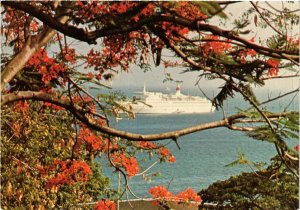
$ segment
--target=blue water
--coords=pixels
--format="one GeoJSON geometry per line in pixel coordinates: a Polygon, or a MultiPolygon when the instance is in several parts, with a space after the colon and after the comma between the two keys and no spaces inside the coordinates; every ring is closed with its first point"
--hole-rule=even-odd
{"type": "MultiPolygon", "coordinates": [[[[244,132],[232,131],[226,128],[218,128],[195,133],[179,138],[180,151],[173,142],[167,146],[175,156],[177,161],[176,163],[166,163],[156,164],[148,173],[160,172],[160,176],[156,177],[149,182],[145,182],[142,177],[134,177],[129,180],[130,188],[139,196],[149,196],[147,192],[151,186],[162,185],[169,185],[169,189],[175,193],[190,187],[197,191],[207,187],[214,182],[226,179],[233,175],[236,175],[242,172],[252,171],[248,165],[240,165],[233,167],[224,167],[228,164],[237,159],[240,153],[244,153],[248,160],[260,162],[268,162],[276,153],[274,146],[270,143],[254,140],[247,137],[244,132]]],[[[120,129],[137,133],[157,133],[174,130],[199,124],[223,119],[223,115],[221,111],[216,111],[213,113],[206,114],[166,115],[138,115],[135,120],[122,119],[118,122],[112,121],[110,126],[120,129]]],[[[248,104],[240,97],[225,102],[225,110],[228,116],[238,111],[236,107],[248,108],[248,104]]],[[[267,107],[274,111],[280,111],[290,103],[292,96],[267,105],[267,107]]],[[[112,179],[112,187],[118,187],[118,175],[105,167],[104,173],[112,179]]],[[[289,109],[298,109],[298,97],[291,104],[289,109]]],[[[141,166],[145,169],[156,160],[151,160],[145,163],[141,161],[141,166]]]]}

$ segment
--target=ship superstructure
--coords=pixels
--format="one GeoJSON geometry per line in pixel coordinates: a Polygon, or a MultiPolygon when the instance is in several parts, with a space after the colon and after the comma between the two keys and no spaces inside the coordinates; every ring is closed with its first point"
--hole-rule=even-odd
{"type": "Polygon", "coordinates": [[[177,86],[175,94],[165,94],[161,92],[150,92],[146,91],[145,84],[143,91],[134,97],[134,102],[127,102],[133,112],[139,114],[161,114],[184,113],[204,113],[213,112],[215,108],[209,100],[205,98],[197,96],[185,95],[181,93],[180,85],[177,86]]]}

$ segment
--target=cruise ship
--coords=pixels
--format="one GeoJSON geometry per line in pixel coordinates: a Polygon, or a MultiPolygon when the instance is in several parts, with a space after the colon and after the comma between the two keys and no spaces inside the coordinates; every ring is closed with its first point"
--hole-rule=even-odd
{"type": "Polygon", "coordinates": [[[166,94],[159,92],[150,92],[146,91],[146,86],[144,85],[143,91],[138,94],[134,96],[132,102],[126,102],[124,105],[129,108],[130,111],[137,114],[166,114],[181,113],[185,114],[192,113],[205,113],[212,112],[216,109],[208,99],[197,96],[184,95],[181,92],[180,86],[178,84],[177,86],[175,94],[166,94]]]}

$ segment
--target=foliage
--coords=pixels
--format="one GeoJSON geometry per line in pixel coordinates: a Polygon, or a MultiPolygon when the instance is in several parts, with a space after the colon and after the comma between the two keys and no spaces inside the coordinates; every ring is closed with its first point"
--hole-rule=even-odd
{"type": "Polygon", "coordinates": [[[274,129],[276,133],[274,133],[270,130],[268,126],[262,125],[256,127],[251,131],[247,132],[247,135],[252,138],[257,140],[266,141],[278,144],[284,147],[283,142],[285,140],[287,141],[292,139],[297,140],[299,139],[298,132],[299,134],[299,127],[296,125],[299,125],[299,114],[296,112],[291,112],[288,116],[284,117],[282,117],[277,121],[279,122],[274,123],[274,129]]]}
{"type": "Polygon", "coordinates": [[[72,155],[76,132],[74,127],[73,120],[66,112],[56,111],[49,109],[45,109],[41,111],[41,106],[37,103],[28,102],[28,107],[24,108],[24,104],[17,109],[17,105],[14,106],[15,110],[7,107],[2,109],[1,140],[1,205],[2,209],[38,209],[67,208],[77,209],[73,204],[89,202],[99,198],[99,196],[106,196],[110,194],[109,185],[109,180],[102,175],[100,164],[93,161],[93,156],[86,147],[83,153],[76,157],[72,155]]]}
{"type": "MultiPolygon", "coordinates": [[[[219,181],[211,185],[206,189],[199,192],[199,194],[205,203],[206,202],[216,204],[216,209],[293,209],[297,209],[299,202],[298,198],[299,194],[298,183],[299,180],[278,163],[278,156],[277,159],[273,160],[273,164],[265,170],[247,173],[243,173],[239,175],[230,177],[228,180],[223,181],[219,181]]],[[[200,206],[199,209],[206,209],[200,206]]]]}

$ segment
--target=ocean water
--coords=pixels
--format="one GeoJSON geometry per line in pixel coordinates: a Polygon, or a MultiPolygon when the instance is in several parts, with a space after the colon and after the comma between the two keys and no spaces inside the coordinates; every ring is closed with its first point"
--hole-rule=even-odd
{"type": "MultiPolygon", "coordinates": [[[[230,130],[226,128],[217,128],[187,135],[179,138],[180,151],[173,141],[167,146],[176,158],[176,163],[165,163],[157,164],[149,170],[146,174],[160,172],[159,176],[152,179],[151,181],[145,182],[141,176],[129,178],[129,185],[135,194],[142,197],[149,197],[148,190],[151,186],[162,185],[168,186],[172,192],[176,193],[189,187],[193,188],[197,192],[207,187],[214,182],[227,179],[231,176],[236,175],[242,172],[248,172],[252,169],[246,165],[240,165],[232,167],[226,167],[224,166],[236,160],[241,152],[245,154],[246,158],[255,162],[269,162],[271,157],[275,156],[276,152],[273,144],[267,142],[259,141],[249,138],[242,132],[230,130]]],[[[117,122],[113,120],[110,126],[127,131],[144,134],[149,133],[159,133],[183,128],[212,121],[220,120],[224,117],[221,111],[216,111],[212,113],[202,114],[186,114],[164,115],[137,115],[136,119],[130,120],[125,118],[117,122]]],[[[282,110],[286,107],[291,110],[298,110],[298,97],[291,101],[293,96],[289,96],[264,106],[274,111],[278,111],[282,110]]],[[[236,107],[245,108],[250,106],[238,95],[237,98],[228,100],[224,105],[227,116],[238,112],[236,107]]],[[[104,168],[104,174],[112,179],[112,187],[118,187],[118,175],[108,168],[104,168]]],[[[155,160],[151,160],[147,162],[141,161],[141,167],[145,169],[152,164],[155,160]]],[[[292,141],[290,145],[296,145],[298,141],[292,141]]],[[[267,97],[265,94],[261,94],[261,98],[267,97]]],[[[133,198],[130,194],[128,198],[133,198]]],[[[139,155],[138,159],[142,159],[139,155]]]]}

